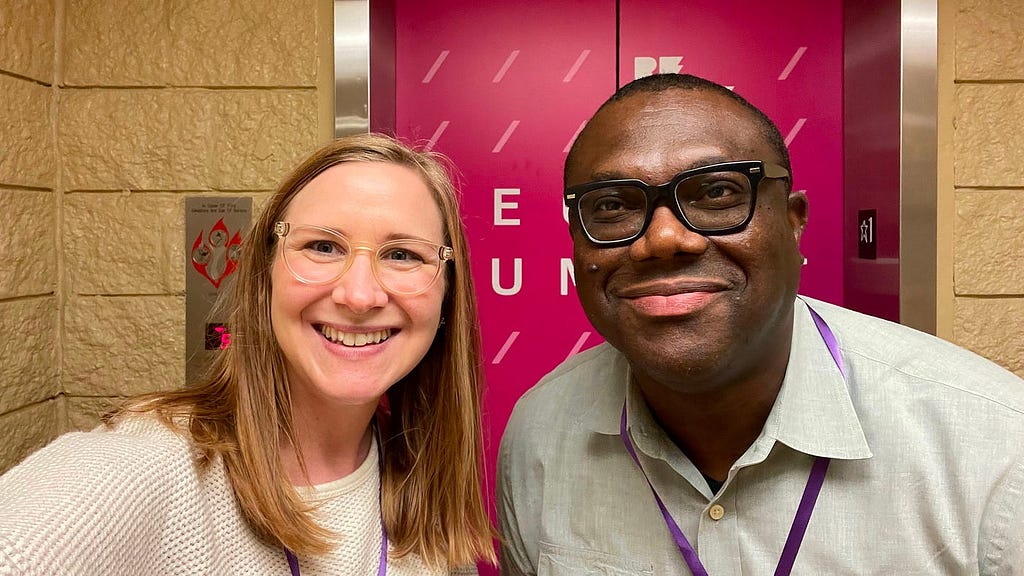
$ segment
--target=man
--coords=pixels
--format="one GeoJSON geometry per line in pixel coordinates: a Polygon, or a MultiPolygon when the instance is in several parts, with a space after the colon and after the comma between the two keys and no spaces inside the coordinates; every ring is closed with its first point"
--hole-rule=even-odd
{"type": "Polygon", "coordinates": [[[589,318],[607,343],[567,360],[519,401],[503,438],[499,460],[498,507],[503,539],[502,574],[707,574],[718,575],[829,574],[1024,574],[1024,381],[970,352],[910,329],[796,295],[803,260],[798,246],[807,218],[807,198],[793,189],[788,154],[777,128],[764,114],[725,87],[690,76],[660,75],[637,80],[620,89],[589,121],[566,158],[565,177],[578,295],[589,318]]]}

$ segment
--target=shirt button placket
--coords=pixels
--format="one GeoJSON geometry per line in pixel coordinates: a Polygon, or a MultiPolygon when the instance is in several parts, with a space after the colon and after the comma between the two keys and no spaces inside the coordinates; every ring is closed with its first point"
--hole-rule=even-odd
{"type": "Polygon", "coordinates": [[[721,493],[705,510],[699,523],[698,547],[697,551],[702,563],[707,569],[709,574],[741,574],[740,552],[737,538],[738,524],[735,503],[735,488],[721,493]]]}

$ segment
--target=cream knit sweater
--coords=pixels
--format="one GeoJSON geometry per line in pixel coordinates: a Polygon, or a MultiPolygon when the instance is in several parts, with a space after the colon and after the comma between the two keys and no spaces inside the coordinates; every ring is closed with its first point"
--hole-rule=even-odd
{"type": "MultiPolygon", "coordinates": [[[[111,429],[66,434],[0,477],[0,575],[283,575],[290,575],[283,549],[260,542],[244,522],[219,458],[202,474],[196,469],[189,443],[152,417],[134,417],[111,429]]],[[[299,559],[302,575],[376,575],[381,539],[378,496],[379,476],[377,449],[372,447],[366,460],[352,475],[302,492],[320,504],[317,517],[322,525],[340,535],[339,543],[329,555],[299,559]]],[[[429,571],[418,557],[389,558],[387,576],[446,574],[429,571]]]]}

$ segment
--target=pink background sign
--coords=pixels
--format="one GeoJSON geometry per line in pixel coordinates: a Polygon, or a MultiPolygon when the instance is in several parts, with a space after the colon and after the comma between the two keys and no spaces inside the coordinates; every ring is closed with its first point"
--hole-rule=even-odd
{"type": "Polygon", "coordinates": [[[585,318],[576,297],[570,259],[572,250],[562,203],[562,168],[568,149],[584,122],[613,91],[636,75],[661,71],[692,72],[730,86],[772,116],[790,145],[797,189],[805,189],[811,199],[811,221],[802,244],[809,261],[801,288],[804,294],[842,303],[842,17],[840,0],[795,0],[770,9],[755,1],[700,0],[684,2],[659,0],[552,0],[526,3],[455,0],[397,0],[396,5],[396,54],[395,131],[403,139],[444,152],[459,170],[463,215],[468,228],[474,278],[480,303],[487,386],[485,416],[489,432],[488,489],[492,494],[496,451],[510,411],[520,395],[564,359],[601,341],[585,318]]]}

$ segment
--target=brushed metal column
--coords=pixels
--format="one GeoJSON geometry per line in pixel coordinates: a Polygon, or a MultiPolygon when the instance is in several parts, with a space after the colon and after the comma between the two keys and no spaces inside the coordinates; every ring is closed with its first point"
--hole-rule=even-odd
{"type": "Polygon", "coordinates": [[[335,136],[371,131],[395,134],[395,0],[334,0],[334,92],[335,136]]]}
{"type": "Polygon", "coordinates": [[[901,49],[900,216],[900,323],[934,334],[936,330],[937,282],[937,193],[938,145],[937,134],[938,88],[937,4],[935,0],[902,0],[900,29],[901,49]]]}
{"type": "Polygon", "coordinates": [[[369,131],[369,78],[370,20],[368,0],[334,0],[334,112],[335,116],[334,133],[336,137],[369,131]]]}

